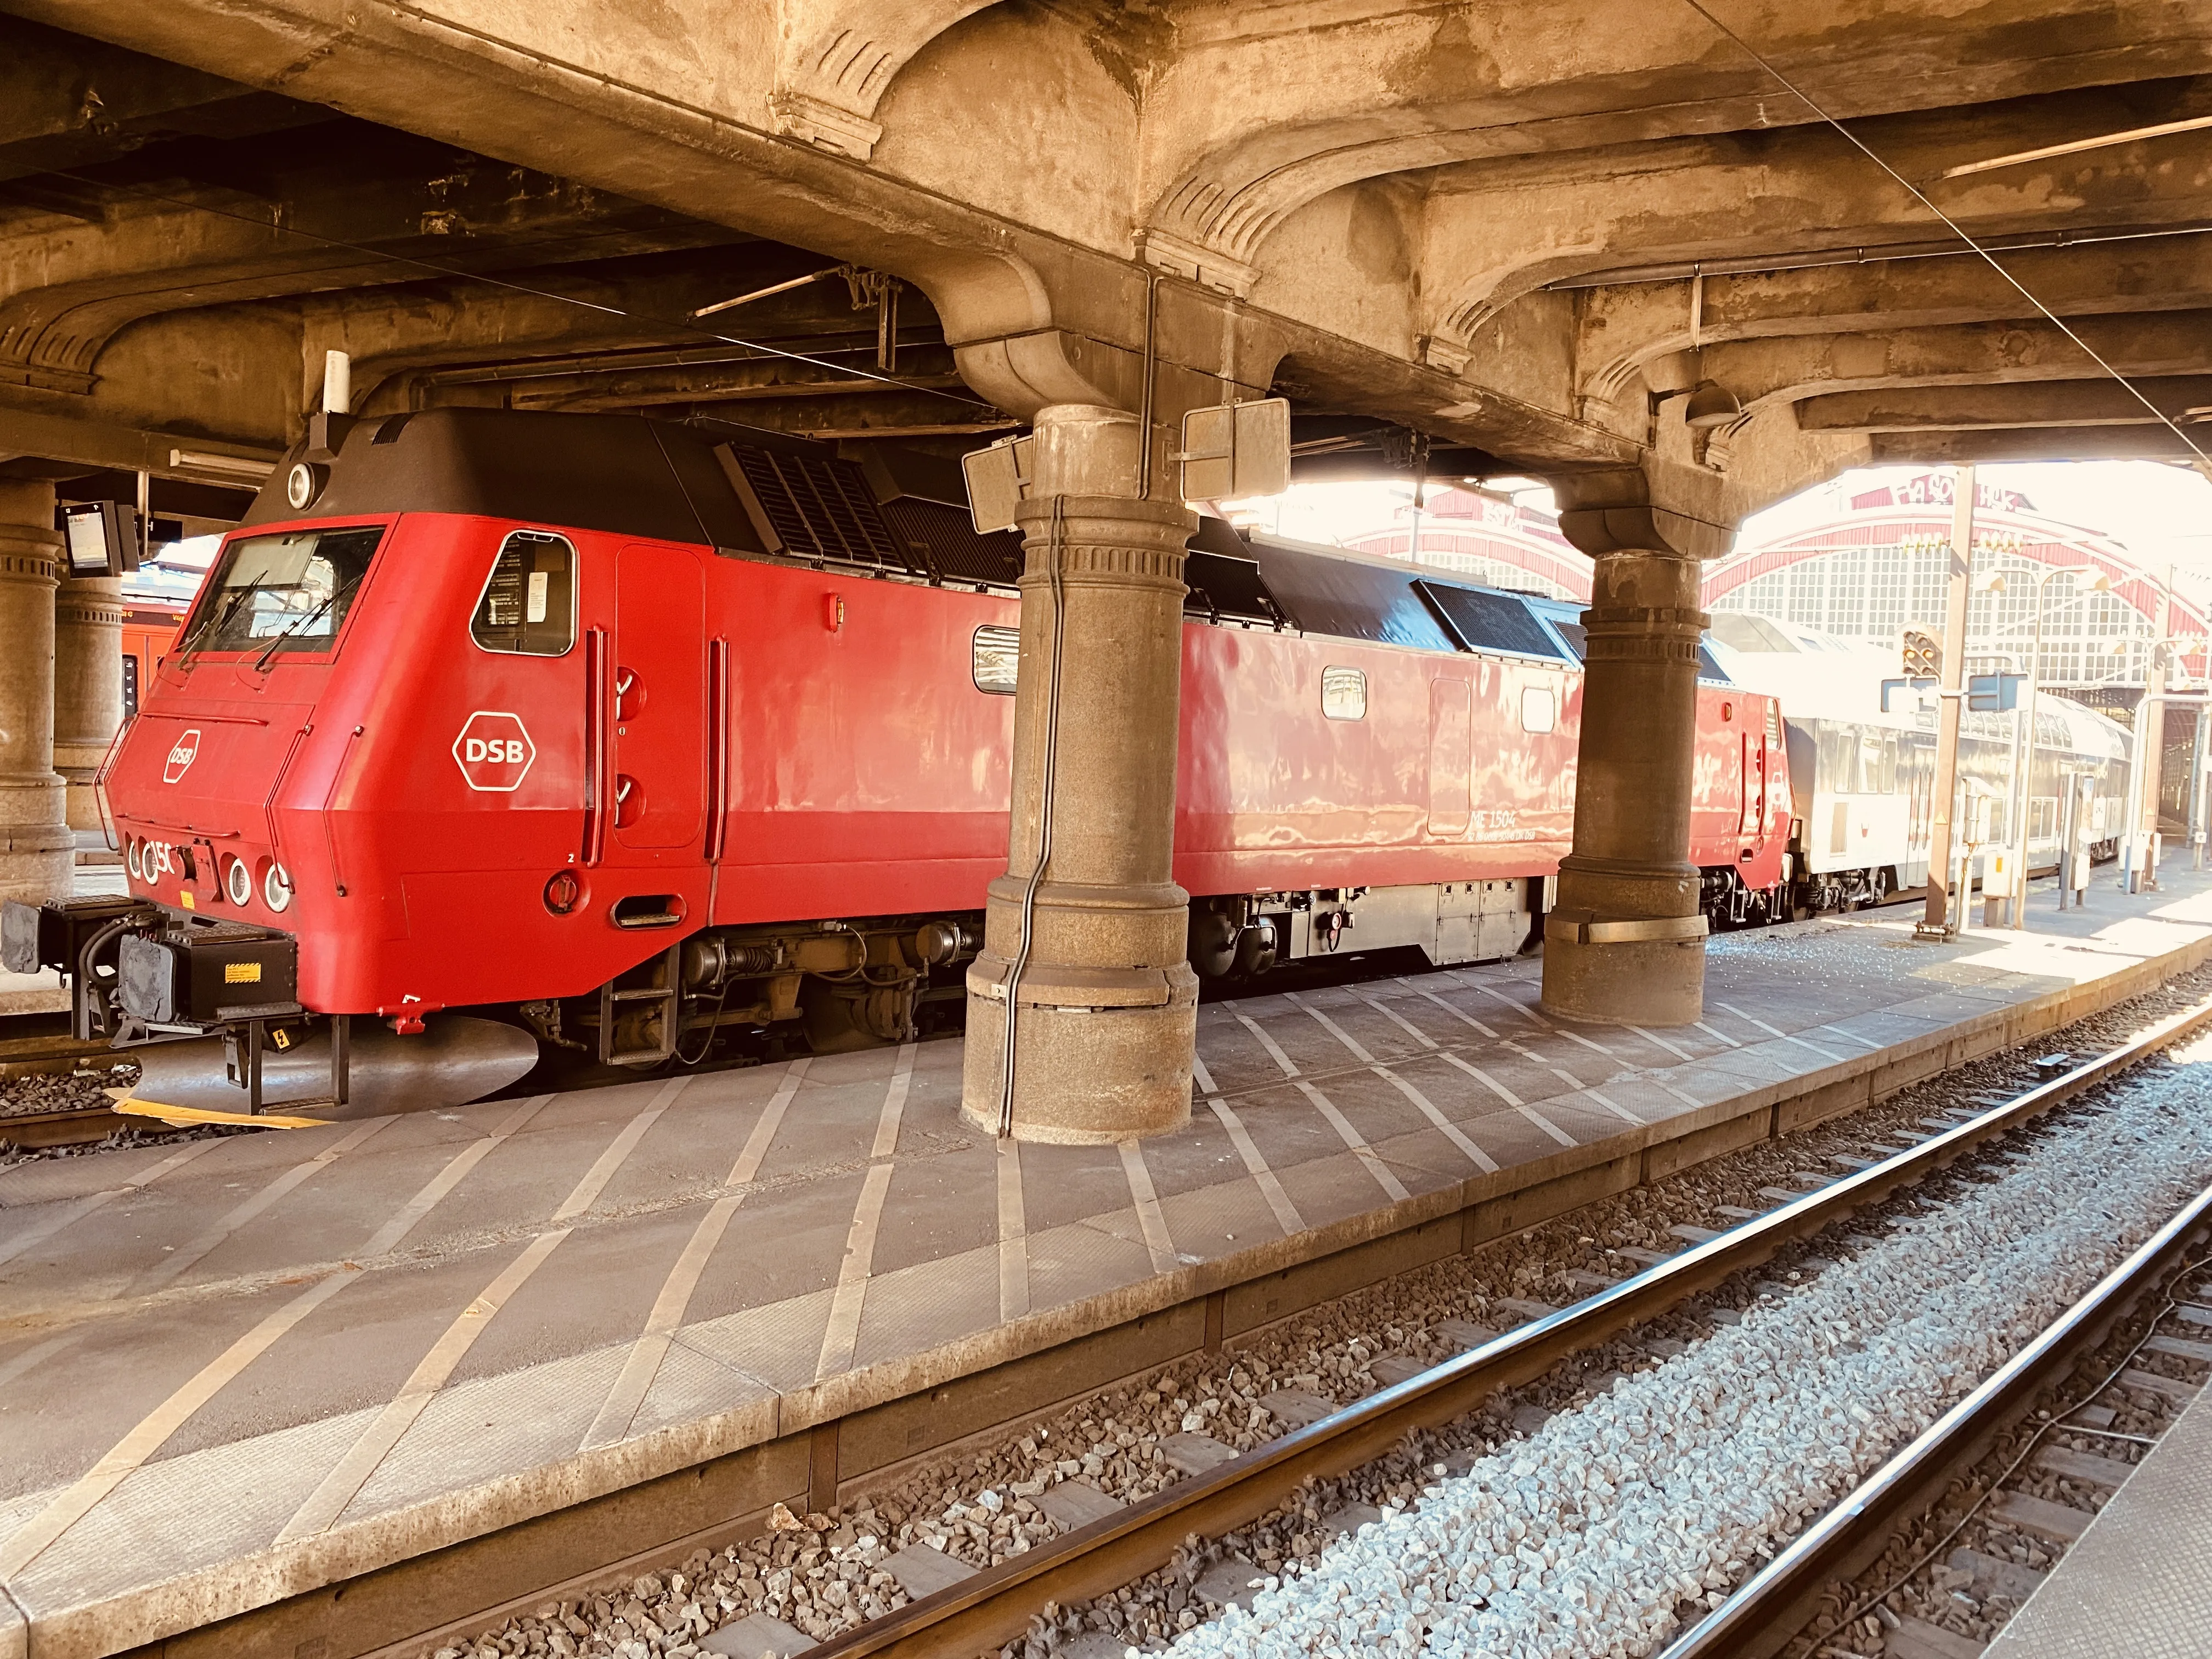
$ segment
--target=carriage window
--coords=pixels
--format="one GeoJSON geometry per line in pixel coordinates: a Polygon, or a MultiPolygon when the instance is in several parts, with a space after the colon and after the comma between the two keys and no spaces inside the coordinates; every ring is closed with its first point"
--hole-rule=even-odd
{"type": "Polygon", "coordinates": [[[494,652],[552,656],[565,654],[574,641],[577,556],[567,539],[547,532],[520,531],[511,533],[501,544],[471,621],[471,635],[479,647],[494,652]]]}
{"type": "Polygon", "coordinates": [[[280,653],[328,653],[385,532],[381,526],[304,531],[239,538],[228,543],[204,586],[192,620],[181,637],[185,653],[237,652],[264,656],[280,653]]]}
{"type": "Polygon", "coordinates": [[[1524,688],[1522,696],[1521,715],[1523,729],[1534,734],[1553,732],[1556,724],[1556,699],[1554,692],[1550,688],[1524,688]]]}
{"type": "Polygon", "coordinates": [[[1367,688],[1364,672],[1348,666],[1325,666],[1322,677],[1322,706],[1325,718],[1335,720],[1358,720],[1364,719],[1367,704],[1367,688]]]}
{"type": "Polygon", "coordinates": [[[1017,688],[1019,648],[1018,629],[1006,626],[987,625],[977,628],[973,637],[972,678],[978,690],[994,695],[1012,695],[1017,688]]]}

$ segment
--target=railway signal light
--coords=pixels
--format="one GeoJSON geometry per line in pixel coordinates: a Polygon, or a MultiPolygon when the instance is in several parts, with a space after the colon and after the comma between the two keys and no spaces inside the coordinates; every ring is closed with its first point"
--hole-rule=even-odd
{"type": "Polygon", "coordinates": [[[1904,673],[1908,679],[1934,679],[1941,678],[1942,655],[1941,641],[1924,631],[1907,629],[1902,636],[1902,653],[1904,673]]]}

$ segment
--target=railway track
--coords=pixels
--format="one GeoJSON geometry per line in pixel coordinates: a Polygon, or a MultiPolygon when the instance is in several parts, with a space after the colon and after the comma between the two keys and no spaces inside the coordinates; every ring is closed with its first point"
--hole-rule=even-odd
{"type": "MultiPolygon", "coordinates": [[[[1705,1240],[1570,1307],[1545,1315],[1371,1395],[811,1649],[817,1659],[978,1655],[1024,1636],[1040,1607],[1081,1603],[1167,1567],[1192,1536],[1217,1539],[1283,1507],[1309,1482],[1341,1475],[1387,1454],[1410,1433],[1443,1425],[1478,1408],[1492,1395],[1540,1377],[1566,1359],[1670,1310],[1937,1173],[2212,1024],[2212,999],[2152,1025],[2115,1048],[1832,1182],[1705,1240]]],[[[1939,1466],[1947,1470],[2005,1411],[2020,1409],[2105,1319],[2212,1219],[2212,1191],[2174,1218],[2106,1281],[2096,1309],[2070,1316],[1942,1420],[1951,1427],[1942,1451],[1921,1455],[1883,1489],[1898,1494],[1884,1515],[1893,1520],[1939,1466]]],[[[1796,1632],[1774,1608],[1793,1604],[1829,1580],[1865,1536],[1840,1519],[1813,1528],[1753,1581],[1741,1611],[1705,1620],[1679,1657],[1771,1652],[1796,1632]]]]}
{"type": "MultiPolygon", "coordinates": [[[[1227,1351],[1196,1352],[1171,1365],[1176,1382],[1172,1389],[1166,1371],[1156,1384],[1133,1377],[1073,1404],[1058,1393],[1041,1395],[1026,1387],[1010,1395],[992,1427],[978,1427],[966,1437],[925,1454],[909,1464],[890,1464],[821,1504],[828,1515],[784,1516],[774,1532],[738,1534],[752,1541],[726,1550],[727,1569],[706,1549],[696,1550],[678,1574],[668,1574],[673,1553],[636,1557],[634,1562],[593,1568],[574,1579],[550,1576],[535,1581],[544,1587],[523,1599],[462,1615],[457,1607],[435,1631],[376,1649],[378,1659],[420,1659],[441,1644],[450,1654],[521,1651],[507,1638],[526,1633],[531,1638],[527,1651],[613,1651],[626,1659],[639,1659],[645,1651],[673,1653],[692,1650],[684,1646],[670,1617],[687,1598],[704,1604],[704,1617],[696,1627],[696,1635],[744,1639],[725,1621],[744,1623],[743,1603],[722,1594],[720,1619],[714,1609],[726,1575],[732,1594],[751,1595],[754,1610],[761,1610],[762,1582],[779,1578],[800,1598],[795,1611],[787,1601],[781,1607],[771,1593],[769,1611],[805,1625],[809,1633],[827,1638],[834,1645],[875,1630],[875,1626],[844,1636],[830,1636],[839,1622],[833,1611],[843,1611],[848,1622],[852,1617],[896,1610],[900,1595],[925,1596],[926,1591],[900,1576],[896,1588],[889,1588],[906,1562],[885,1559],[866,1534],[880,1534],[884,1544],[913,1543],[918,1532],[940,1531],[934,1515],[954,1505],[955,1490],[971,1495],[981,1486],[1010,1498],[1038,1484],[1030,1478],[1049,1471],[1051,1455],[1081,1455],[1082,1447],[1048,1454],[1045,1462],[1024,1464],[1016,1457],[1013,1468],[993,1449],[1024,1435],[1024,1424],[1042,1438],[1042,1413],[1052,1414],[1051,1428],[1056,1445],[1066,1443],[1062,1425],[1072,1431],[1078,1419],[1104,1416],[1106,1439],[1115,1438],[1114,1419],[1118,1413],[1122,1427],[1119,1441],[1128,1448],[1131,1431],[1140,1437],[1137,1449],[1126,1460],[1115,1460],[1111,1447],[1092,1447],[1106,1452],[1109,1467],[1102,1477],[1085,1457],[1082,1470],[1121,1498],[1138,1498],[1141,1506],[1165,1471],[1160,1469],[1143,1480],[1128,1480],[1119,1462],[1136,1464],[1151,1453],[1152,1435],[1172,1436],[1174,1425],[1159,1425],[1159,1412],[1148,1425],[1143,1410],[1124,1410],[1123,1396],[1134,1391],[1132,1405],[1165,1410],[1169,1394],[1188,1394],[1195,1401],[1220,1395],[1220,1403],[1234,1407],[1238,1422],[1214,1429],[1241,1448],[1255,1445],[1255,1434],[1231,1431],[1241,1425],[1243,1412],[1272,1367],[1276,1387],[1317,1389],[1341,1398],[1364,1391],[1377,1381],[1395,1380],[1424,1364],[1411,1356],[1443,1351],[1438,1337],[1448,1322],[1463,1314],[1499,1323],[1522,1312],[1540,1312],[1546,1319],[1554,1310],[1514,1298],[1540,1295],[1561,1304],[1570,1296],[1559,1293],[1569,1284],[1595,1277],[1589,1270],[1600,1269],[1608,1277],[1623,1270],[1616,1258],[1656,1261],[1657,1250],[1671,1250],[1683,1238],[1693,1238],[1701,1249],[1713,1236],[1687,1224],[1750,1213],[1730,1204],[1751,1205],[1754,1190],[1771,1195],[1778,1189],[1759,1184],[1791,1179],[1785,1172],[1796,1165],[1843,1163],[1847,1167],[1858,1161],[1850,1155],[1869,1149],[1869,1135],[1880,1135],[1892,1140],[1913,1133],[1913,1123],[1926,1112],[1971,1097],[1975,1090],[2008,1093],[2027,1079],[2027,1057],[2021,1051],[1990,1056],[1913,1084],[1889,1103],[1691,1166],[1686,1172],[1569,1213],[1523,1234],[1498,1239],[1469,1255],[1446,1258],[1453,1272],[1402,1274],[1331,1300],[1301,1304],[1280,1326],[1266,1327],[1255,1340],[1241,1340],[1227,1351]],[[659,1627],[632,1622],[630,1629],[651,1638],[651,1649],[622,1645],[623,1610],[639,1596],[653,1604],[650,1617],[661,1620],[659,1627]],[[542,1645],[545,1631],[533,1628],[557,1612],[574,1638],[570,1649],[542,1645]],[[1310,1341],[1328,1351],[1319,1366],[1323,1380],[1301,1382],[1293,1373],[1309,1369],[1303,1357],[1310,1341]],[[833,1595],[821,1595],[830,1574],[851,1572],[854,1589],[849,1605],[833,1595]],[[852,1546],[854,1534],[869,1557],[866,1573],[852,1573],[852,1546]],[[1352,1353],[1362,1363],[1357,1369],[1334,1358],[1349,1332],[1352,1353]],[[872,1592],[864,1608],[858,1584],[866,1577],[872,1588],[884,1587],[880,1604],[872,1592]],[[738,1558],[742,1552],[753,1560],[747,1565],[748,1586],[738,1586],[738,1558]],[[1263,1380],[1252,1385],[1237,1378],[1236,1365],[1263,1380]],[[961,1460],[963,1467],[947,1471],[936,1466],[945,1456],[961,1460]],[[1603,1235],[1604,1249],[1593,1247],[1593,1239],[1575,1237],[1579,1232],[1603,1235]],[[1473,1266],[1474,1299],[1467,1299],[1468,1263],[1473,1266]],[[501,1626],[504,1636],[470,1634],[501,1626]],[[971,1474],[964,1462],[981,1448],[971,1474]],[[1370,1381],[1365,1362],[1379,1354],[1370,1381]],[[903,1517],[912,1516],[912,1525],[901,1525],[903,1517]]],[[[1486,1384],[1486,1393],[1544,1372],[1543,1378],[1492,1407],[1482,1420],[1455,1424],[1451,1431],[1422,1443],[1454,1456],[1454,1468],[1466,1467],[1455,1449],[1480,1440],[1471,1448],[1478,1454],[1510,1438],[1502,1425],[1510,1413],[1517,1430],[1523,1413],[1541,1413],[1536,1403],[1562,1404],[1577,1392],[1574,1377],[1578,1368],[1594,1371],[1615,1364],[1630,1371],[1638,1364],[1638,1349],[1649,1348],[1651,1330],[1638,1331],[1628,1340],[1613,1344],[1609,1352],[1586,1354],[1581,1361],[1557,1367],[1535,1352],[1522,1355],[1524,1369],[1510,1376],[1501,1371],[1486,1384]],[[1531,1401],[1516,1412],[1515,1401],[1531,1401]]],[[[2087,1017],[2054,1039],[2093,1047],[2127,1038],[2139,1057],[2180,1035],[2170,1020],[2149,1030],[2138,1030],[2141,1022],[2196,994],[2212,971],[2203,971],[2181,984],[2145,993],[2144,1002],[2120,1006],[2087,1017]]],[[[1199,1601],[1208,1580],[1218,1580],[1229,1564],[1218,1559],[1226,1549],[1256,1555],[1265,1571],[1273,1571],[1273,1544],[1279,1544],[1284,1556],[1289,1555],[1289,1528],[1279,1524],[1279,1516],[1243,1535],[1206,1534],[1216,1540],[1204,1547],[1205,1564],[1217,1570],[1191,1575],[1193,1594],[1178,1601],[1179,1607],[1199,1601]]],[[[1379,1464],[1368,1464],[1354,1476],[1323,1488],[1360,1502],[1389,1505],[1406,1499],[1422,1480],[1400,1480],[1398,1475],[1412,1473],[1425,1479],[1425,1469],[1409,1470],[1395,1466],[1430,1460],[1393,1455],[1387,1492],[1374,1477],[1379,1464]]],[[[1105,1643],[1109,1659],[1117,1659],[1126,1643],[1100,1633],[1105,1626],[1093,1621],[1092,1634],[1079,1638],[1070,1659],[1090,1659],[1098,1643],[1105,1643]]],[[[246,1627],[265,1619],[281,1626],[286,1617],[283,1603],[237,1620],[239,1629],[205,1633],[211,1639],[246,1639],[246,1627]]],[[[502,1535],[461,1545],[448,1552],[444,1571],[455,1571],[481,1545],[495,1560],[501,1547],[502,1535]]],[[[1883,1201],[1874,1182],[1854,1176],[1839,1185],[1856,1192],[1862,1206],[1883,1201]]],[[[344,1627],[351,1619],[339,1620],[329,1635],[332,1652],[365,1651],[345,1644],[344,1627]]],[[[1034,1517],[1040,1508],[1060,1526],[1062,1511],[1015,1500],[1024,1515],[1034,1517]]],[[[1281,1397],[1267,1397],[1267,1410],[1275,1414],[1275,1429],[1294,1419],[1283,1415],[1281,1397]]],[[[699,1650],[743,1653],[756,1659],[761,1649],[717,1644],[699,1650]]],[[[1742,1282],[1725,1288],[1715,1305],[1742,1298],[1742,1282]]],[[[1677,1334],[1693,1334],[1674,1316],[1659,1328],[1677,1334]]],[[[1077,1596],[1074,1605],[1088,1617],[1110,1607],[1110,1596],[1085,1611],[1077,1596]]],[[[2049,1089],[2030,1091],[2031,1097],[2054,1104],[2059,1094],[2049,1089]]],[[[1034,1521],[1028,1539],[1046,1542],[1046,1527],[1034,1521]]],[[[1082,1482],[1065,1483],[1054,1490],[1064,1497],[1082,1489],[1082,1482]]],[[[987,1563],[1005,1547],[985,1542],[982,1557],[987,1563]]],[[[971,1559],[977,1554],[966,1538],[951,1540],[971,1559]]],[[[1148,1595],[1170,1576],[1159,1573],[1144,1590],[1148,1595]]],[[[1025,1617],[1042,1601],[1024,1593],[1025,1617]]],[[[1794,1253],[1774,1275],[1796,1277],[1782,1270],[1802,1259],[1794,1253]]],[[[931,1556],[929,1549],[899,1551],[899,1557],[931,1556]]],[[[1587,1343],[1562,1342],[1563,1354],[1587,1346],[1587,1343]]],[[[1202,1599],[1220,1602],[1219,1582],[1202,1599]]],[[[1674,1258],[1680,1267],[1698,1253],[1696,1249],[1674,1258]]],[[[289,1615],[295,1623],[312,1611],[303,1606],[289,1615]]],[[[1384,1444],[1393,1443],[1396,1431],[1386,1431],[1377,1437],[1384,1444]]],[[[1042,1562],[1044,1555],[1033,1543],[1030,1560],[1042,1562]]],[[[1535,1326],[1524,1327],[1510,1334],[1523,1339],[1535,1326]]],[[[757,1529],[757,1519],[744,1517],[738,1524],[757,1529]]],[[[1175,1528],[1175,1543],[1185,1542],[1182,1527],[1175,1528]]],[[[1620,1328],[1638,1323],[1638,1316],[1622,1319],[1620,1328]]],[[[941,1650],[963,1652],[958,1639],[941,1650]]],[[[2206,1011],[2193,1008],[2185,1018],[2202,1018],[2206,1011]]],[[[1288,1444],[1285,1440],[1259,1449],[1275,1450],[1288,1444]]],[[[1182,1399],[1173,1400],[1174,1413],[1184,1410],[1182,1399]]],[[[1041,1650],[1035,1642],[1028,1644],[1031,1659],[1041,1650]]],[[[1255,1572],[1249,1563],[1241,1563],[1248,1579],[1255,1572]]],[[[965,1498],[976,1519],[988,1519],[965,1498]]],[[[1774,1247],[1795,1252],[1787,1239],[1774,1247]]],[[[998,1522],[1012,1519],[1014,1504],[998,1522]]],[[[1325,1516],[1308,1510],[1328,1530],[1325,1516]]],[[[1144,1632],[1133,1632],[1129,1640],[1144,1640],[1144,1632]]],[[[1734,1316],[1723,1312],[1711,1316],[1717,1321],[1734,1316]]],[[[1955,1124],[1936,1126],[1947,1135],[1955,1124]]],[[[1263,1414],[1254,1414],[1255,1425],[1266,1421],[1263,1414]]],[[[1977,1121],[1987,1120],[1988,1114],[1972,1114],[1977,1121]]],[[[1626,1286],[1605,1285],[1608,1293],[1626,1286]]],[[[1375,1405],[1382,1395],[1361,1404],[1375,1405]]],[[[1165,1633],[1173,1635],[1176,1626],[1169,1625],[1165,1633]]]]}
{"type": "MultiPolygon", "coordinates": [[[[0,1101],[5,1101],[10,1085],[43,1075],[70,1073],[89,1063],[112,1062],[113,1054],[104,1041],[82,1042],[70,1036],[65,1013],[0,1014],[0,1101]]],[[[126,1121],[105,1103],[86,1098],[80,1103],[36,1110],[0,1111],[0,1141],[19,1149],[32,1150],[97,1143],[126,1125],[126,1121]]]]}
{"type": "Polygon", "coordinates": [[[1954,1650],[1957,1634],[1893,1611],[1887,1603],[1913,1576],[1935,1568],[1946,1588],[1971,1586],[2017,1605],[2045,1572],[1964,1547],[1937,1559],[1978,1518],[2041,1541],[2048,1564],[2082,1534],[2096,1508],[2025,1492],[2025,1478],[2039,1472],[2058,1479],[2061,1492],[2118,1492],[2135,1467],[2126,1459],[2053,1443],[2062,1437],[2105,1439],[2107,1450],[2148,1449],[2157,1437],[2112,1429],[2117,1411],[2100,1399],[2148,1396],[2162,1403],[2167,1422],[2196,1397],[2203,1384],[2139,1368],[2145,1351],[2212,1364],[2212,1346],[2181,1332],[2208,1334],[2212,1310],[2203,1305],[2202,1239],[2212,1226],[2212,1188],[2206,1188],[1982,1385],[1908,1444],[1699,1625],[1667,1649],[1661,1659],[1760,1659],[1795,1645],[1837,1659],[1899,1632],[1904,1650],[1937,1655],[1954,1650]],[[2093,1386],[2048,1413],[1932,1547],[1917,1550],[1906,1572],[1878,1574],[1883,1582],[1835,1614],[1817,1607],[1828,1588],[1883,1553],[1902,1525],[1924,1513],[2002,1433],[2058,1388],[2106,1332],[2148,1297],[2163,1303],[2124,1356],[2093,1386]],[[2194,1245],[2197,1259],[2176,1267],[2194,1245]],[[2183,1287],[2161,1296],[2177,1277],[2183,1287]]]}

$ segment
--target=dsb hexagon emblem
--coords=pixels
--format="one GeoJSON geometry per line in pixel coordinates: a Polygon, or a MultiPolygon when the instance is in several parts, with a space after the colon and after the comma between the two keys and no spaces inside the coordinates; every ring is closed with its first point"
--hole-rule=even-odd
{"type": "Polygon", "coordinates": [[[470,716],[454,741],[452,752],[470,788],[482,793],[511,793],[520,787],[535,758],[535,748],[520,719],[512,713],[479,710],[470,716]]]}

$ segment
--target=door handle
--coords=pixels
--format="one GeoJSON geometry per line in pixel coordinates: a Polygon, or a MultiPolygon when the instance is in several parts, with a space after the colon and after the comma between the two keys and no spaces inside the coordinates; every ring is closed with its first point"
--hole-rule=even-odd
{"type": "Polygon", "coordinates": [[[610,808],[607,798],[611,781],[610,753],[610,639],[605,629],[590,628],[585,636],[586,708],[585,712],[585,801],[580,863],[588,867],[598,865],[603,858],[610,808]]]}
{"type": "Polygon", "coordinates": [[[729,789],[729,713],[731,648],[729,640],[717,637],[710,641],[708,665],[708,819],[704,854],[708,864],[717,863],[724,854],[729,789]]]}

